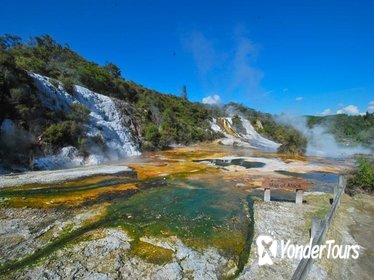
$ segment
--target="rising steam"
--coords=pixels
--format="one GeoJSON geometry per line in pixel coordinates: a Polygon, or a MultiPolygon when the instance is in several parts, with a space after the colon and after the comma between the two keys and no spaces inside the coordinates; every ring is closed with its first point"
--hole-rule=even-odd
{"type": "Polygon", "coordinates": [[[282,114],[275,119],[280,123],[291,126],[299,131],[307,138],[308,142],[307,151],[307,155],[316,156],[339,157],[344,157],[351,156],[355,154],[367,154],[371,151],[367,149],[360,145],[352,146],[344,146],[337,143],[334,137],[328,130],[325,126],[321,125],[316,125],[312,128],[308,128],[306,117],[282,114]]]}

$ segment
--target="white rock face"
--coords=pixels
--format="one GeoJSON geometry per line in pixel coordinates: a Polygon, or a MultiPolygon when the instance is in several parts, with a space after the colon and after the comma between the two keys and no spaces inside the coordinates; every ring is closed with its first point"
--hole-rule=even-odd
{"type": "Polygon", "coordinates": [[[275,150],[281,145],[262,136],[258,133],[257,132],[252,125],[248,120],[241,117],[240,117],[244,128],[245,128],[246,132],[247,133],[241,136],[245,139],[244,141],[248,140],[252,145],[256,147],[261,148],[272,150],[275,150]]]}
{"type": "Polygon", "coordinates": [[[280,144],[265,138],[258,133],[257,132],[252,125],[248,120],[240,116],[241,121],[244,128],[246,132],[244,133],[237,132],[232,125],[232,118],[228,117],[229,118],[221,118],[222,122],[230,129],[234,132],[234,135],[230,134],[225,127],[221,127],[215,118],[211,123],[211,129],[216,132],[220,132],[224,134],[225,138],[220,141],[223,145],[235,145],[252,148],[273,151],[277,150],[280,144]]]}
{"type": "Polygon", "coordinates": [[[211,123],[211,129],[216,132],[220,132],[226,134],[226,132],[222,130],[220,126],[217,123],[217,119],[215,118],[214,117],[211,123]]]}
{"type": "Polygon", "coordinates": [[[100,137],[106,145],[104,150],[98,147],[93,149],[90,156],[85,159],[79,157],[77,151],[70,147],[64,147],[58,155],[40,158],[36,160],[36,164],[45,169],[50,169],[100,163],[110,160],[118,160],[124,157],[132,156],[140,154],[129,130],[123,123],[123,119],[115,103],[115,99],[109,97],[89,90],[80,86],[75,85],[73,94],[67,93],[60,82],[57,88],[52,84],[49,78],[35,73],[29,73],[33,79],[39,91],[38,93],[43,105],[52,110],[57,110],[66,112],[70,109],[72,104],[79,104],[84,106],[90,111],[89,118],[89,122],[86,127],[88,137],[100,137]]]}
{"type": "Polygon", "coordinates": [[[118,159],[124,156],[138,155],[139,153],[134,142],[132,141],[130,132],[123,124],[121,115],[118,111],[112,98],[99,94],[93,92],[81,86],[75,86],[76,92],[76,101],[81,104],[86,106],[91,111],[90,116],[90,122],[88,135],[93,136],[100,135],[104,138],[105,142],[112,152],[111,156],[118,159]]]}

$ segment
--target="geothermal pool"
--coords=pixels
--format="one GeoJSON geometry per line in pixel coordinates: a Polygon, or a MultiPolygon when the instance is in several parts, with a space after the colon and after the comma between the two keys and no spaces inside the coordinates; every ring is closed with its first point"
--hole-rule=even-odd
{"type": "MultiPolygon", "coordinates": [[[[18,273],[49,258],[57,251],[91,239],[90,234],[105,229],[121,229],[129,236],[127,254],[153,265],[162,265],[178,258],[178,254],[187,248],[200,256],[200,262],[205,251],[213,250],[215,256],[225,260],[220,263],[222,274],[231,277],[239,274],[247,262],[251,247],[254,227],[253,200],[261,200],[262,193],[260,189],[262,180],[269,177],[302,177],[315,183],[314,191],[326,190],[330,191],[337,178],[336,174],[342,167],[319,163],[310,163],[308,159],[289,159],[269,153],[264,153],[253,150],[224,147],[212,144],[146,154],[113,165],[117,166],[128,165],[134,172],[95,175],[59,183],[51,179],[51,183],[31,184],[16,185],[0,189],[0,209],[5,222],[14,223],[11,212],[34,211],[42,215],[54,211],[59,223],[36,218],[38,226],[33,231],[42,233],[34,236],[32,230],[20,237],[16,232],[4,230],[0,236],[0,243],[9,242],[2,250],[0,273],[18,273]],[[147,241],[150,237],[154,242],[147,241]]],[[[289,201],[294,194],[280,191],[274,192],[273,199],[280,201],[289,201]]],[[[4,176],[4,182],[13,178],[4,176]]],[[[23,221],[17,227],[22,228],[23,221]]]]}

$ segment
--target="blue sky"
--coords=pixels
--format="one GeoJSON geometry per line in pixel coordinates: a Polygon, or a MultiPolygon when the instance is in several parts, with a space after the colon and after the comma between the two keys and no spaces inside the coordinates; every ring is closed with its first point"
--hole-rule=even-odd
{"type": "Polygon", "coordinates": [[[10,33],[19,35],[26,39],[33,35],[49,34],[62,43],[68,43],[72,48],[85,57],[100,64],[110,61],[121,67],[123,76],[161,92],[179,94],[183,85],[187,85],[189,99],[200,102],[204,97],[218,95],[222,102],[235,101],[256,109],[272,113],[286,112],[300,114],[309,114],[345,112],[351,113],[366,112],[371,101],[374,112],[374,1],[336,1],[216,1],[145,1],[137,0],[119,1],[86,0],[44,1],[7,1],[3,0],[1,4],[0,33],[10,33]]]}

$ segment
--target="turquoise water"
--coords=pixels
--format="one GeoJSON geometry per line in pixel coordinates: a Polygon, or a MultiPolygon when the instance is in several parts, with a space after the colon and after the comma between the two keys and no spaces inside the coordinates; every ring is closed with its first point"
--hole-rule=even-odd
{"type": "Polygon", "coordinates": [[[163,188],[152,188],[135,195],[126,200],[116,202],[111,205],[108,212],[108,217],[112,220],[111,225],[121,225],[136,237],[149,235],[154,236],[171,236],[176,235],[188,244],[200,246],[202,244],[220,247],[229,255],[240,249],[238,248],[224,248],[225,239],[232,239],[233,234],[239,239],[236,244],[240,247],[247,237],[251,221],[249,211],[253,211],[249,205],[249,198],[247,194],[228,191],[219,183],[212,185],[197,180],[179,179],[170,179],[163,188]]]}
{"type": "MultiPolygon", "coordinates": [[[[218,179],[213,181],[192,180],[183,178],[168,177],[141,181],[136,182],[140,190],[130,193],[126,191],[112,195],[104,196],[90,202],[96,204],[104,202],[110,204],[106,215],[99,221],[88,225],[61,236],[33,254],[19,261],[6,264],[0,268],[0,272],[9,272],[34,263],[41,258],[45,257],[69,243],[74,242],[88,232],[100,228],[119,226],[123,228],[136,240],[143,236],[163,237],[176,236],[189,246],[198,250],[211,246],[217,248],[221,254],[236,262],[240,270],[248,258],[253,232],[253,210],[252,201],[247,193],[237,191],[226,183],[218,179]]],[[[24,191],[16,191],[6,194],[11,196],[38,195],[45,194],[52,195],[64,194],[71,191],[71,188],[52,187],[51,189],[45,188],[24,191]]],[[[77,187],[83,191],[98,187],[98,183],[77,187]]],[[[103,181],[104,186],[109,182],[103,181]]]]}

